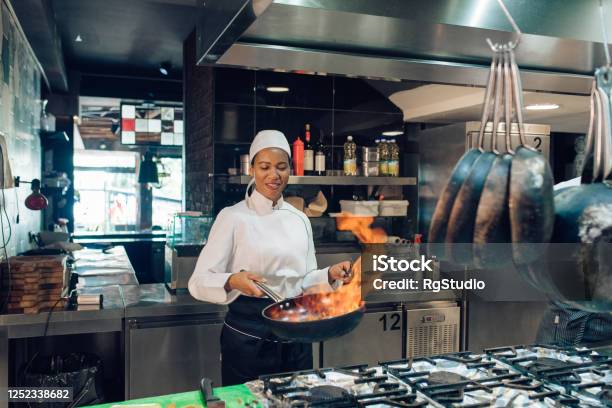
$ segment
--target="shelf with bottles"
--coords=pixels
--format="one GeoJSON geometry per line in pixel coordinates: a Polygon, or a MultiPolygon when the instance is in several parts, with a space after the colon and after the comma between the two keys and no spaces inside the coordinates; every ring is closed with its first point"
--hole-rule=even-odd
{"type": "MultiPolygon", "coordinates": [[[[290,176],[287,184],[302,185],[333,185],[362,186],[382,186],[386,185],[393,186],[415,186],[417,182],[416,177],[398,177],[372,176],[368,177],[362,176],[290,176]]],[[[251,176],[243,175],[227,176],[228,183],[233,184],[240,184],[247,185],[251,179],[251,176]]]]}

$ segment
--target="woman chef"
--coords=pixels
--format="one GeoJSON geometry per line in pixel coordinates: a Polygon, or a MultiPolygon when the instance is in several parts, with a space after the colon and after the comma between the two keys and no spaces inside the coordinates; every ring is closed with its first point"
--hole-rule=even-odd
{"type": "Polygon", "coordinates": [[[247,188],[244,200],[230,207],[224,208],[217,216],[188,285],[191,295],[197,299],[229,306],[221,336],[223,386],[247,382],[265,374],[307,369],[312,367],[312,345],[280,341],[270,333],[261,315],[262,309],[271,303],[252,281],[264,281],[277,292],[286,297],[297,296],[310,287],[316,287],[318,291],[331,291],[343,282],[351,281],[350,262],[343,262],[324,269],[317,269],[314,246],[310,222],[305,215],[283,200],[282,193],[287,185],[290,172],[290,147],[283,133],[275,130],[265,130],[258,133],[250,146],[251,172],[253,179],[247,188]]]}

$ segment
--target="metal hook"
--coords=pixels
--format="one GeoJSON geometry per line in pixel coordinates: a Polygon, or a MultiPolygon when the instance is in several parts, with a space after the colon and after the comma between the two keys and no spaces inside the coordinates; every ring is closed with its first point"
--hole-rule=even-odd
{"type": "Polygon", "coordinates": [[[502,100],[502,96],[504,88],[503,73],[504,75],[505,52],[501,52],[501,59],[497,66],[496,80],[496,84],[494,100],[493,120],[493,124],[491,145],[491,149],[495,154],[499,154],[497,147],[497,140],[498,128],[500,120],[501,112],[502,100]]]}
{"type": "Polygon", "coordinates": [[[487,83],[487,87],[485,91],[485,96],[481,118],[481,122],[478,140],[478,147],[482,152],[484,149],[484,136],[485,130],[489,117],[492,106],[493,100],[493,92],[495,88],[496,68],[499,61],[499,55],[495,53],[492,60],[487,83]]]}
{"type": "Polygon", "coordinates": [[[523,109],[523,101],[521,80],[516,63],[513,50],[509,50],[510,60],[510,70],[512,79],[513,95],[515,110],[517,121],[520,145],[524,147],[535,151],[536,149],[527,144],[524,133],[523,109]]]}
{"type": "MultiPolygon", "coordinates": [[[[517,36],[515,40],[508,43],[508,48],[512,49],[516,48],[520,41],[522,36],[522,32],[509,12],[504,3],[503,0],[497,0],[498,3],[503,12],[510,23],[517,36]]],[[[492,50],[492,51],[496,52],[500,51],[500,47],[498,43],[494,44],[488,37],[486,40],[492,50]]]]}
{"type": "Polygon", "coordinates": [[[505,125],[506,129],[505,136],[505,148],[506,154],[514,155],[515,151],[512,149],[511,142],[512,120],[512,105],[513,95],[512,82],[510,70],[510,60],[509,51],[504,54],[504,69],[505,105],[505,125]]]}
{"type": "Polygon", "coordinates": [[[506,17],[512,26],[514,30],[517,34],[517,37],[515,41],[509,43],[512,49],[514,49],[518,44],[519,43],[522,36],[522,33],[511,15],[505,5],[503,1],[504,0],[498,0],[498,3],[502,9],[506,17]]]}

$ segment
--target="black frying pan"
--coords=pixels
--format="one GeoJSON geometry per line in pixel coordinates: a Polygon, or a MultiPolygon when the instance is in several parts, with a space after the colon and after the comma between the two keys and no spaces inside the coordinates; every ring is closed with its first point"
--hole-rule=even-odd
{"type": "MultiPolygon", "coordinates": [[[[497,156],[493,151],[484,151],[484,138],[485,122],[481,126],[482,136],[479,141],[481,153],[474,163],[469,174],[461,186],[458,192],[450,214],[445,241],[448,245],[448,259],[453,263],[468,266],[473,266],[473,242],[476,217],[480,199],[490,170],[497,156]]],[[[500,110],[503,87],[503,65],[500,60],[496,67],[496,74],[493,111],[492,141],[496,140],[497,136],[500,117],[500,110]]]]}
{"type": "Polygon", "coordinates": [[[484,129],[491,109],[492,95],[494,87],[497,61],[497,55],[495,55],[492,61],[488,81],[483,108],[479,138],[479,147],[468,150],[460,159],[455,166],[448,181],[441,194],[436,205],[432,218],[428,234],[428,251],[430,255],[435,255],[441,260],[446,259],[445,246],[440,244],[445,242],[450,215],[457,195],[464,182],[469,175],[474,164],[483,151],[481,143],[484,137],[484,129]]]}
{"type": "Polygon", "coordinates": [[[497,150],[498,138],[493,138],[493,151],[498,155],[493,164],[487,177],[477,210],[474,234],[474,264],[480,268],[502,267],[512,264],[512,257],[510,245],[511,239],[509,213],[508,208],[509,178],[514,152],[511,148],[512,92],[509,55],[504,53],[503,67],[504,71],[504,99],[503,97],[505,116],[505,154],[497,150]]]}
{"type": "Polygon", "coordinates": [[[326,316],[319,311],[313,310],[311,306],[317,303],[321,294],[307,294],[285,299],[269,287],[263,283],[254,281],[256,286],[275,302],[264,309],[261,314],[273,333],[278,337],[284,340],[306,343],[319,342],[343,335],[353,330],[360,322],[364,314],[365,308],[364,304],[349,313],[331,317],[326,316]]]}
{"type": "Polygon", "coordinates": [[[524,134],[522,111],[522,89],[520,83],[520,78],[513,54],[510,50],[512,81],[520,143],[513,160],[510,173],[509,202],[512,242],[519,245],[513,245],[513,257],[515,264],[527,264],[538,260],[541,256],[541,249],[537,246],[525,245],[533,243],[548,243],[552,235],[555,217],[553,187],[554,181],[549,163],[537,150],[527,145],[524,134]]]}

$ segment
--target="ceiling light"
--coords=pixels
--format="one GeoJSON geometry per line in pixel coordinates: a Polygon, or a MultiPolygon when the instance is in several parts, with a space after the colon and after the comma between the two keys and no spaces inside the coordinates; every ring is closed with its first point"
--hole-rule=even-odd
{"type": "Polygon", "coordinates": [[[162,75],[166,76],[168,75],[170,70],[172,67],[171,63],[167,61],[160,63],[160,65],[159,70],[162,75]]]}
{"type": "Polygon", "coordinates": [[[83,42],[83,40],[81,36],[79,35],[81,34],[77,34],[77,36],[76,36],[74,41],[79,43],[82,42],[83,42]]]}
{"type": "Polygon", "coordinates": [[[289,92],[289,88],[288,87],[278,86],[268,86],[270,87],[266,87],[266,91],[274,93],[280,93],[289,92]]]}
{"type": "Polygon", "coordinates": [[[525,109],[530,110],[552,110],[559,109],[560,105],[552,103],[544,103],[542,104],[531,104],[526,106],[525,109]]]}
{"type": "Polygon", "coordinates": [[[396,136],[401,135],[405,132],[401,131],[386,131],[381,133],[383,134],[381,135],[386,136],[396,136]]]}

